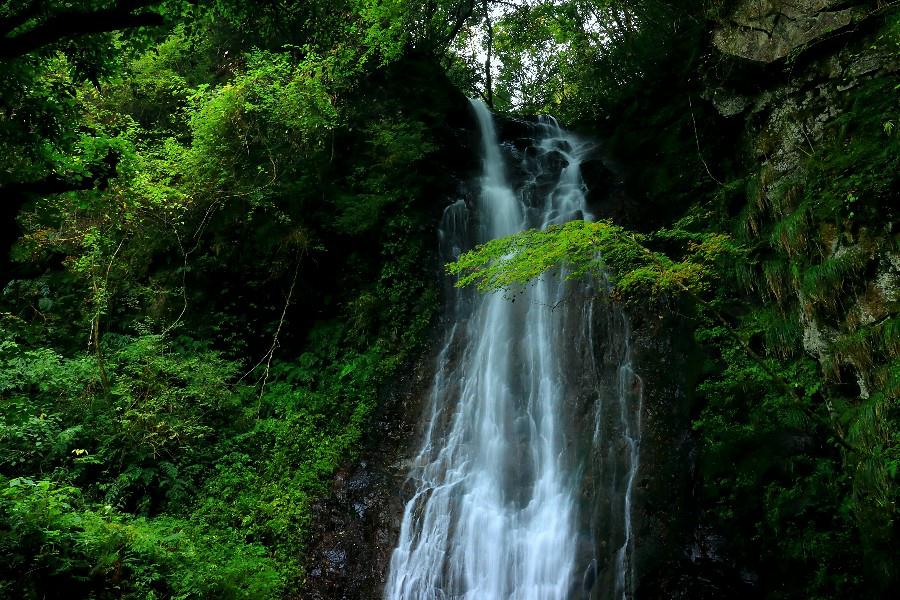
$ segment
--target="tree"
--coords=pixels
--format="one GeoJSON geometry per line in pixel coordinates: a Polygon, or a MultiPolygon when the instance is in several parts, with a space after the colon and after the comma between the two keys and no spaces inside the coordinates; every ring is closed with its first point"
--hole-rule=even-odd
{"type": "MultiPolygon", "coordinates": [[[[0,7],[0,75],[4,80],[4,89],[0,96],[0,136],[0,149],[10,160],[11,167],[0,173],[0,195],[4,200],[0,216],[0,231],[7,242],[14,238],[16,216],[23,205],[32,198],[73,191],[104,188],[117,173],[120,154],[111,148],[86,165],[77,156],[79,138],[77,108],[73,100],[75,87],[84,81],[91,81],[96,87],[115,61],[112,38],[105,34],[144,27],[156,27],[165,23],[159,0],[84,1],[77,9],[69,3],[41,0],[18,2],[6,0],[0,7]]],[[[5,243],[0,250],[5,257],[7,249],[5,243]]]]}

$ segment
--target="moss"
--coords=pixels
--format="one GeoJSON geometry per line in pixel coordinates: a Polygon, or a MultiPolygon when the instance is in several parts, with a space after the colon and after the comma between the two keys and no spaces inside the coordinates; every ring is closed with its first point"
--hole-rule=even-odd
{"type": "Polygon", "coordinates": [[[802,330],[796,315],[791,313],[786,314],[777,309],[764,308],[751,312],[746,319],[747,324],[751,324],[762,334],[767,354],[785,358],[796,355],[800,346],[800,342],[802,335],[802,330]]]}
{"type": "Polygon", "coordinates": [[[811,234],[812,225],[810,212],[806,206],[801,206],[783,218],[777,221],[771,229],[770,238],[771,245],[785,253],[790,259],[799,255],[810,256],[811,234]]]}
{"type": "Polygon", "coordinates": [[[765,261],[762,266],[762,274],[765,288],[771,296],[781,306],[788,302],[793,291],[793,279],[789,262],[780,258],[765,261]]]}
{"type": "Polygon", "coordinates": [[[845,292],[850,291],[864,270],[870,258],[862,249],[854,247],[844,249],[820,263],[811,265],[804,271],[800,290],[805,297],[810,299],[816,306],[832,311],[847,307],[845,292]]]}

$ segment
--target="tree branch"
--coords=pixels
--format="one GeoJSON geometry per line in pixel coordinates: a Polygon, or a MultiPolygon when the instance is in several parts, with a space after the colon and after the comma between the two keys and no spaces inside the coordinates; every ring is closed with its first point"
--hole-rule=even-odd
{"type": "Polygon", "coordinates": [[[13,14],[0,20],[0,31],[5,35],[24,24],[30,19],[38,16],[44,6],[44,0],[33,0],[33,1],[21,7],[18,13],[13,14]]]}
{"type": "Polygon", "coordinates": [[[54,14],[34,27],[18,35],[0,38],[0,59],[11,59],[19,57],[61,40],[85,35],[146,26],[155,26],[162,25],[164,21],[161,14],[152,12],[132,12],[137,8],[151,4],[153,0],[132,0],[118,3],[114,8],[89,12],[81,11],[65,11],[54,14]]]}
{"type": "Polygon", "coordinates": [[[14,182],[0,186],[0,195],[5,201],[5,211],[15,215],[20,207],[31,197],[53,195],[67,192],[88,190],[96,188],[103,190],[107,188],[110,180],[117,176],[117,168],[120,157],[118,151],[110,150],[102,161],[91,166],[93,172],[91,176],[86,177],[69,175],[51,174],[41,179],[24,182],[14,182]]]}
{"type": "Polygon", "coordinates": [[[66,176],[54,173],[43,178],[32,181],[25,181],[8,183],[0,186],[0,195],[8,202],[23,204],[29,196],[47,196],[97,188],[104,190],[109,186],[109,181],[118,175],[119,153],[111,149],[101,161],[90,166],[93,172],[91,176],[70,175],[66,176]]]}

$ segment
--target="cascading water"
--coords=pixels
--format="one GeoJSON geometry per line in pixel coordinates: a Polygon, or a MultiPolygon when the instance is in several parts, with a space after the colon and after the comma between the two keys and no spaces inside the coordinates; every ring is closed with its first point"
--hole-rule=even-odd
{"type": "MultiPolygon", "coordinates": [[[[559,274],[542,278],[511,300],[500,293],[477,296],[467,291],[451,290],[447,311],[449,325],[436,370],[421,444],[410,475],[415,490],[405,507],[398,544],[393,553],[384,596],[391,600],[492,599],[549,600],[572,598],[631,598],[633,583],[631,506],[639,448],[639,415],[634,418],[634,380],[623,316],[605,308],[619,325],[607,327],[612,344],[605,351],[615,363],[615,375],[608,377],[598,368],[593,345],[594,297],[588,285],[568,282],[559,274]],[[604,497],[607,510],[593,510],[597,497],[604,497]]],[[[471,208],[461,199],[446,209],[440,232],[441,252],[450,261],[473,244],[534,227],[542,228],[574,219],[590,219],[579,165],[591,146],[560,128],[552,118],[535,123],[535,142],[518,156],[522,183],[515,187],[509,181],[504,156],[514,152],[498,143],[492,116],[483,103],[472,101],[482,136],[483,169],[478,199],[471,208]]]]}

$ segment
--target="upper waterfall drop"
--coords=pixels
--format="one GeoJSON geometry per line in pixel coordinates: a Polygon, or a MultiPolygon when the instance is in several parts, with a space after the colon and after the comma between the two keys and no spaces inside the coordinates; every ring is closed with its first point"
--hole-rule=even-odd
{"type": "MultiPolygon", "coordinates": [[[[610,594],[595,595],[597,563],[595,515],[579,506],[584,473],[593,470],[583,464],[602,443],[594,442],[594,424],[582,425],[576,406],[603,406],[592,360],[592,295],[589,283],[568,282],[560,274],[539,279],[512,302],[499,293],[475,297],[467,290],[453,290],[447,302],[448,327],[434,376],[420,444],[409,475],[414,491],[405,506],[398,543],[392,555],[384,597],[391,600],[471,599],[553,600],[583,597],[626,597],[624,583],[633,545],[630,526],[609,529],[616,552],[608,557],[616,572],[610,594]],[[587,440],[587,452],[579,451],[582,438],[587,440]]],[[[541,228],[575,219],[591,219],[579,166],[592,147],[546,117],[534,125],[534,144],[517,157],[521,181],[514,185],[508,177],[505,150],[498,141],[493,117],[483,102],[471,101],[481,131],[482,170],[475,202],[456,202],[446,209],[440,231],[442,257],[448,261],[475,244],[530,228],[541,228]]],[[[623,478],[612,477],[610,494],[620,496],[624,511],[630,503],[630,493],[615,493],[623,478]]],[[[603,411],[597,408],[597,428],[603,429],[603,411]]],[[[628,460],[629,469],[636,468],[636,460],[628,460]]],[[[625,479],[633,487],[634,472],[625,479]]]]}

